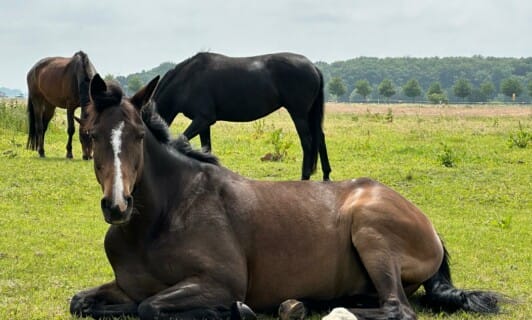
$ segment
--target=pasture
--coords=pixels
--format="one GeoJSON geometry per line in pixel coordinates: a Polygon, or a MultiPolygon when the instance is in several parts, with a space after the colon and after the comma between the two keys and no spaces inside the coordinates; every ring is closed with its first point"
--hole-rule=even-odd
{"type": "MultiPolygon", "coordinates": [[[[529,139],[532,132],[532,107],[497,106],[475,107],[400,105],[327,105],[324,127],[332,170],[331,179],[339,180],[368,176],[391,186],[413,202],[427,214],[444,240],[451,255],[453,277],[456,287],[471,289],[491,289],[511,297],[516,303],[502,305],[503,313],[490,319],[528,319],[532,313],[532,200],[532,159],[531,140],[525,148],[517,147],[515,140],[529,139]]],[[[81,149],[76,133],[73,145],[74,160],[65,160],[66,114],[58,108],[46,135],[47,158],[39,159],[37,152],[26,150],[26,118],[24,102],[0,101],[0,319],[71,319],[68,310],[70,298],[80,290],[109,281],[112,277],[112,271],[103,251],[103,239],[107,227],[100,210],[101,192],[93,174],[92,161],[81,161],[81,149]]],[[[247,177],[272,180],[294,180],[300,177],[302,151],[292,122],[285,111],[278,111],[260,121],[239,124],[219,122],[211,128],[213,152],[219,156],[223,165],[247,177]],[[281,152],[284,158],[281,162],[261,161],[264,155],[281,152]]],[[[425,311],[414,303],[419,319],[480,319],[484,317],[461,313],[445,316],[425,311]]],[[[174,133],[183,131],[190,121],[179,115],[172,127],[174,133]]],[[[312,179],[321,180],[319,169],[312,179]]],[[[191,142],[199,147],[198,137],[191,142]]]]}

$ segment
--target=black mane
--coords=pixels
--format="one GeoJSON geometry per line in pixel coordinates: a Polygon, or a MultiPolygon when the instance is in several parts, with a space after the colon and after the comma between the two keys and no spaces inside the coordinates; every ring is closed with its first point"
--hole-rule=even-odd
{"type": "Polygon", "coordinates": [[[190,158],[203,162],[212,164],[219,165],[219,161],[217,157],[209,153],[205,153],[194,149],[193,148],[187,138],[183,135],[181,135],[177,138],[172,140],[167,124],[159,115],[155,110],[152,100],[143,107],[141,111],[141,116],[143,121],[157,140],[164,144],[168,145],[175,150],[185,155],[190,158]]]}
{"type": "Polygon", "coordinates": [[[193,149],[189,141],[182,133],[179,137],[169,142],[169,144],[175,149],[189,157],[197,160],[201,162],[204,162],[220,166],[218,158],[214,155],[210,153],[206,153],[198,150],[193,149]]]}

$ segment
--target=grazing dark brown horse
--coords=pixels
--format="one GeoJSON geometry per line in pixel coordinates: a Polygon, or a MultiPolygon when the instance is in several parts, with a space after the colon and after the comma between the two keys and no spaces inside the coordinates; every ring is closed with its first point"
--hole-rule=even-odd
{"type": "Polygon", "coordinates": [[[80,130],[79,134],[83,155],[83,159],[87,160],[92,157],[92,148],[90,139],[87,133],[82,127],[87,116],[86,107],[89,102],[88,88],[90,80],[96,71],[85,52],[79,51],[72,58],[58,57],[51,57],[42,59],[31,68],[27,75],[28,93],[28,102],[27,106],[29,123],[29,132],[27,144],[27,149],[38,150],[40,157],[45,157],[44,138],[48,125],[57,107],[67,109],[68,137],[66,148],[67,152],[66,157],[72,159],[72,137],[75,131],[75,118],[80,124],[80,130]],[[80,105],[82,110],[80,120],[74,116],[74,112],[80,105]]]}
{"type": "Polygon", "coordinates": [[[373,308],[350,309],[360,319],[416,319],[407,297],[423,285],[428,299],[433,305],[449,310],[463,310],[488,313],[497,311],[498,295],[487,292],[459,290],[452,285],[447,257],[441,241],[430,221],[417,207],[393,190],[375,181],[365,178],[333,183],[301,181],[273,182],[249,180],[219,165],[211,154],[191,150],[186,138],[170,140],[167,126],[148,101],[158,79],[153,80],[130,99],[123,98],[119,86],[104,82],[97,74],[92,80],[89,124],[94,143],[94,163],[96,177],[103,190],[101,206],[105,220],[111,225],[105,238],[105,249],[116,279],[108,283],[76,294],[71,301],[71,314],[96,317],[134,315],[144,319],[188,319],[251,318],[254,314],[246,305],[258,311],[270,310],[289,298],[315,302],[370,297],[377,301],[373,308]]]}
{"type": "Polygon", "coordinates": [[[282,53],[236,58],[213,53],[199,53],[179,64],[163,76],[153,98],[157,109],[162,118],[170,125],[179,112],[193,120],[183,133],[189,140],[199,134],[204,151],[211,152],[210,126],[217,121],[247,122],[261,118],[284,106],[292,118],[299,136],[303,152],[302,179],[307,181],[315,170],[319,152],[324,180],[328,180],[331,170],[328,158],[322,125],[324,113],[323,78],[318,68],[304,56],[291,53],[282,53]]]}

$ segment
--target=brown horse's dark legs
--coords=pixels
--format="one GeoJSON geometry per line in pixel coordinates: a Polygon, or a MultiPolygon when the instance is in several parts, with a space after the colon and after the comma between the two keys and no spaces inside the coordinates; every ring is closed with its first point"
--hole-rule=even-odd
{"type": "Polygon", "coordinates": [[[44,115],[44,111],[45,105],[38,99],[34,99],[33,104],[33,131],[32,144],[32,149],[37,150],[41,158],[45,157],[44,148],[44,131],[45,133],[43,122],[44,115]]]}
{"type": "Polygon", "coordinates": [[[43,106],[43,111],[39,115],[36,121],[36,129],[38,140],[38,150],[40,157],[45,157],[44,142],[45,136],[49,123],[53,116],[55,111],[55,107],[51,105],[44,101],[43,106]]]}
{"type": "Polygon", "coordinates": [[[77,316],[99,318],[106,318],[124,316],[132,316],[137,315],[137,309],[138,305],[125,294],[114,281],[101,286],[77,293],[71,300],[70,309],[70,313],[77,316]]]}
{"type": "Polygon", "coordinates": [[[72,138],[75,132],[74,114],[74,110],[75,109],[71,108],[67,110],[67,120],[68,130],[67,128],[68,138],[66,148],[67,153],[66,154],[66,158],[71,159],[73,158],[72,149],[72,138]]]}

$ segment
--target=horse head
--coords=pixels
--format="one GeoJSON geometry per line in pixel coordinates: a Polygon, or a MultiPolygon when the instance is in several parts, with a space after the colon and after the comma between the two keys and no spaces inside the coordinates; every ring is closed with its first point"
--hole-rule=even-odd
{"type": "Polygon", "coordinates": [[[79,139],[81,144],[83,156],[83,160],[88,160],[92,159],[93,148],[92,141],[88,127],[87,119],[89,115],[86,115],[86,111],[82,109],[82,113],[81,118],[74,116],[74,118],[79,125],[79,139]]]}
{"type": "Polygon", "coordinates": [[[107,223],[114,224],[128,223],[133,209],[133,201],[132,192],[142,172],[143,166],[143,142],[145,130],[140,113],[142,106],[148,102],[157,84],[159,76],[152,80],[149,84],[142,88],[130,98],[123,97],[123,92],[117,84],[112,82],[106,83],[97,73],[91,80],[89,92],[91,102],[88,109],[89,116],[87,126],[93,144],[94,166],[96,178],[102,189],[103,195],[101,202],[102,212],[107,223]]]}
{"type": "Polygon", "coordinates": [[[76,65],[75,71],[75,75],[77,83],[81,109],[81,118],[73,117],[79,124],[79,139],[82,147],[83,159],[88,160],[92,158],[92,144],[89,133],[87,129],[87,117],[88,119],[87,107],[90,102],[89,91],[90,82],[91,80],[97,72],[92,63],[85,52],[81,51],[74,54],[72,63],[76,65]]]}

